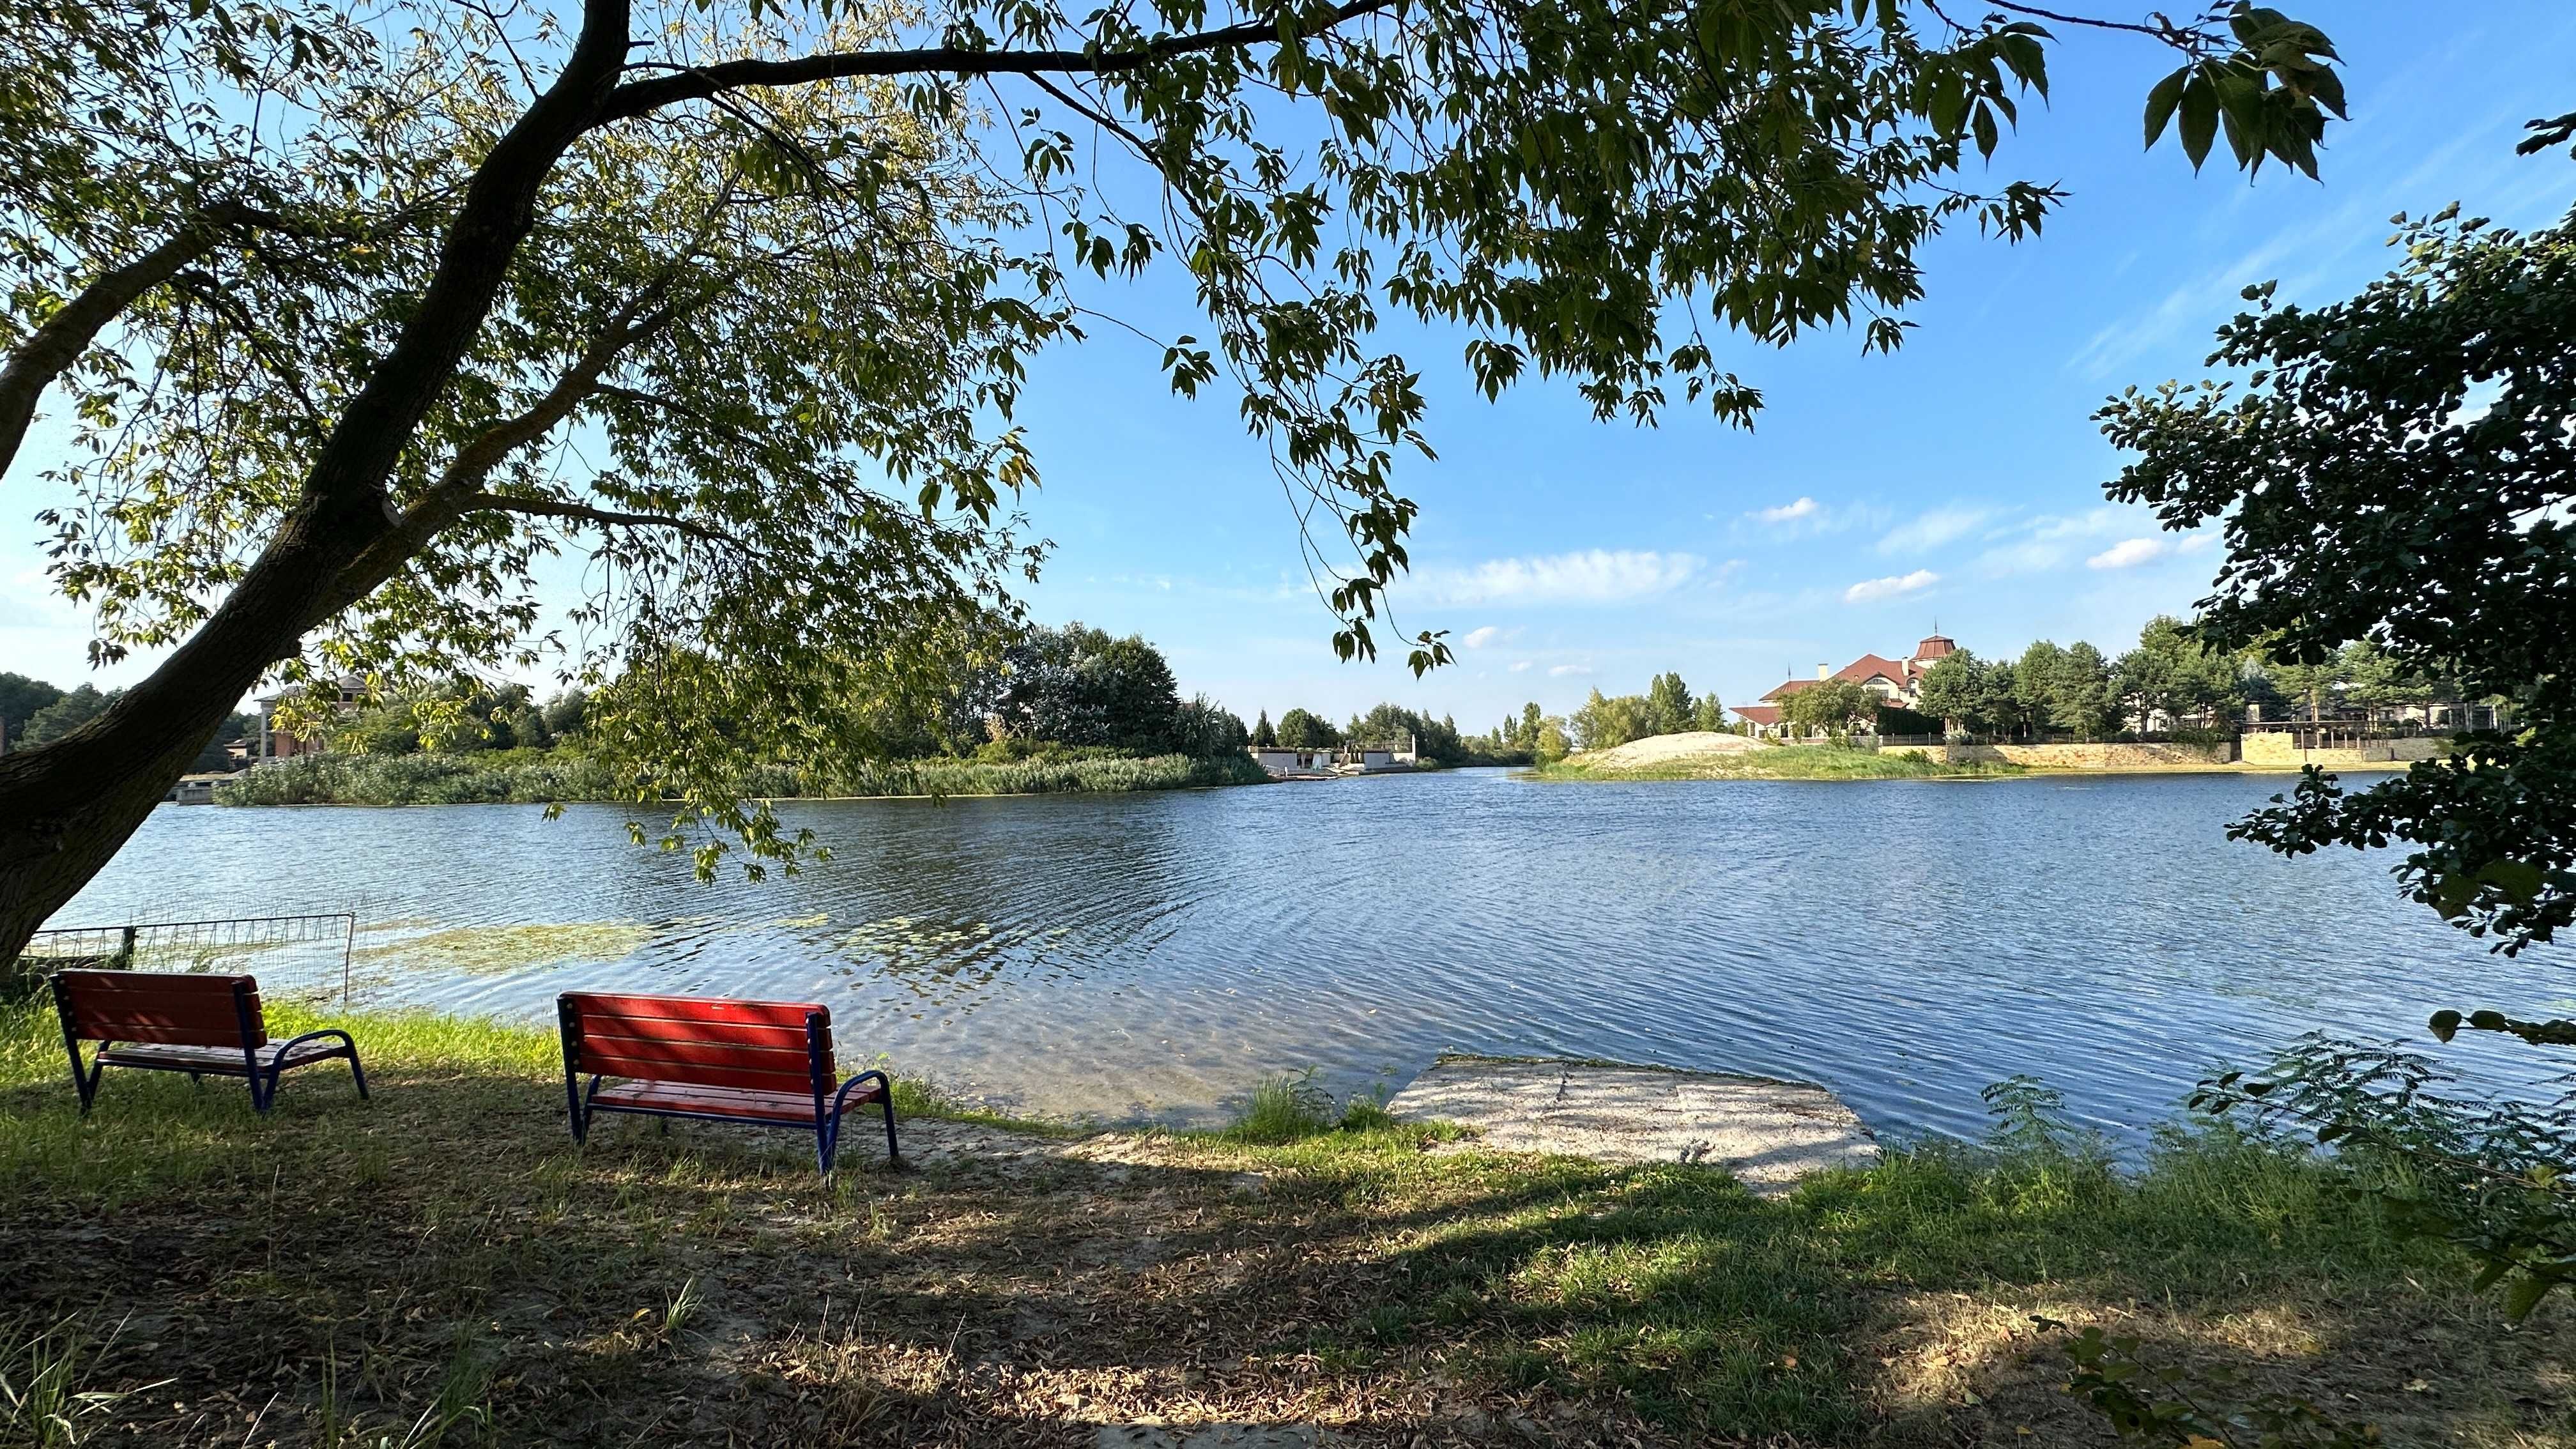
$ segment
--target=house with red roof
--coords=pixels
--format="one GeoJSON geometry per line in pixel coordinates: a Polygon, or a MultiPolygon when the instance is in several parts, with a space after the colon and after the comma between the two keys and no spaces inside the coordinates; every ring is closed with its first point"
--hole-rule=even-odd
{"type": "Polygon", "coordinates": [[[1920,641],[1911,658],[1898,660],[1867,653],[1838,671],[1819,663],[1814,680],[1791,678],[1763,695],[1757,704],[1734,707],[1732,711],[1753,726],[1756,734],[1767,737],[1782,734],[1781,706],[1787,697],[1820,681],[1839,679],[1858,683],[1876,693],[1889,704],[1906,709],[1919,708],[1921,678],[1933,663],[1957,651],[1956,642],[1936,632],[1920,641]]]}

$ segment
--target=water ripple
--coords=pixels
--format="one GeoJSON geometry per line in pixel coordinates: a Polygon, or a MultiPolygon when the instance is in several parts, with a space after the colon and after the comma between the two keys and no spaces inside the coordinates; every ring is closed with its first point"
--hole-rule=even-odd
{"type": "MultiPolygon", "coordinates": [[[[1006,1104],[1059,1112],[1204,1118],[1261,1073],[1317,1065],[1338,1090],[1411,1074],[1440,1050],[1564,1053],[1799,1076],[1833,1085],[1881,1129],[1976,1131],[1979,1087],[2017,1071],[2045,1075],[2091,1120],[2125,1133],[2165,1115],[2211,1059],[2252,1057],[2315,1025],[2378,1038],[2415,1034],[2431,1007],[2457,1003],[2539,1012],[2561,995],[2543,958],[2497,959],[2393,895],[2383,854],[2284,861],[2223,838],[2225,824],[2282,786],[2258,777],[1828,784],[1735,782],[1564,786],[1474,773],[1125,797],[791,804],[781,814],[832,842],[837,857],[792,878],[698,886],[685,859],[630,848],[614,807],[574,807],[550,824],[536,807],[162,809],[60,920],[66,924],[355,908],[365,921],[370,998],[547,1021],[553,994],[575,984],[827,1000],[854,1057],[878,1052],[1006,1104]],[[262,879],[298,882],[294,899],[210,887],[206,860],[260,860],[262,879]]],[[[2493,1068],[2519,1064],[2474,1044],[2457,1050],[2493,1068]]]]}

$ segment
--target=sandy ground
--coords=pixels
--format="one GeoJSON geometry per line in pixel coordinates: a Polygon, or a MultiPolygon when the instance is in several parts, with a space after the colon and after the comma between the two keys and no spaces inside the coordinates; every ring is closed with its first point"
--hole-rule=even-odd
{"type": "Polygon", "coordinates": [[[1653,736],[1603,751],[1581,753],[1569,758],[1569,762],[1597,768],[1628,769],[1648,767],[1697,756],[1739,753],[1766,748],[1763,742],[1737,735],[1719,732],[1687,732],[1676,734],[1653,736]]]}
{"type": "Polygon", "coordinates": [[[1451,1121],[1477,1129],[1479,1136],[1466,1146],[1567,1155],[1614,1163],[1680,1162],[1722,1167],[1758,1196],[1782,1197],[1803,1177],[1828,1168],[1872,1165],[1879,1154],[1874,1139],[1851,1111],[1824,1088],[1761,1078],[1561,1061],[1452,1058],[1439,1061],[1393,1098],[1389,1109],[1404,1119],[1451,1121]]]}

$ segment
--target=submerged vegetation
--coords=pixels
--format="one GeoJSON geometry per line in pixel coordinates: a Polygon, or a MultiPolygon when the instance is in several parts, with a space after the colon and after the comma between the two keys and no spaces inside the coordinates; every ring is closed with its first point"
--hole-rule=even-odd
{"type": "Polygon", "coordinates": [[[621,1445],[643,1438],[856,1444],[1089,1442],[1094,1423],[1320,1422],[1364,1440],[1940,1445],[2108,1442],[2068,1383],[2074,1334],[2106,1326],[2146,1362],[2241,1375],[2244,1394],[2289,1394],[2374,1418],[2392,1438],[2500,1446],[2566,1443],[2547,1418],[2576,1336],[2565,1304],[2545,1304],[2511,1334],[2450,1243],[2401,1235],[2350,1166],[2223,1124],[2169,1129],[2130,1170],[2052,1121],[2046,1096],[2024,1084],[1999,1092],[1996,1142],[1920,1146],[1764,1202],[1706,1167],[1622,1167],[1494,1153],[1287,1077],[1263,1085],[1230,1133],[1039,1135],[958,1120],[934,1090],[897,1077],[910,1171],[886,1172],[865,1154],[825,1181],[792,1136],[621,1123],[578,1151],[565,1133],[552,1034],[416,1014],[356,1021],[377,1096],[363,1104],[325,1068],[292,1077],[268,1119],[236,1092],[133,1072],[111,1077],[92,1118],[77,1115],[49,1018],[21,1010],[0,1023],[0,1276],[12,1285],[11,1353],[52,1357],[57,1395],[86,1394],[81,1443],[240,1444],[369,1444],[444,1420],[452,1441],[621,1445]]]}

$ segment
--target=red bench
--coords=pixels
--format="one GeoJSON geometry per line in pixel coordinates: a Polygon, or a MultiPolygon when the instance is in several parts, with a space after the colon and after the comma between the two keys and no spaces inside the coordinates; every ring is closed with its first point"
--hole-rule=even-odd
{"type": "Polygon", "coordinates": [[[90,1110],[106,1066],[185,1072],[194,1080],[208,1075],[245,1077],[256,1111],[268,1112],[284,1071],[326,1060],[346,1059],[360,1098],[369,1095],[354,1042],[347,1032],[328,1028],[274,1043],[267,1033],[254,977],[65,969],[52,977],[52,988],[82,1112],[90,1110]],[[83,1041],[101,1044],[86,1063],[80,1046],[83,1041]]]}
{"type": "Polygon", "coordinates": [[[571,1129],[576,1142],[586,1142],[591,1119],[601,1112],[800,1128],[814,1132],[818,1164],[825,1174],[833,1170],[844,1109],[874,1101],[881,1105],[890,1163],[898,1160],[890,1080],[882,1071],[867,1071],[836,1082],[829,1010],[821,1005],[675,996],[565,993],[558,1000],[571,1129]],[[586,1091],[578,1081],[585,1073],[592,1077],[586,1091]]]}

